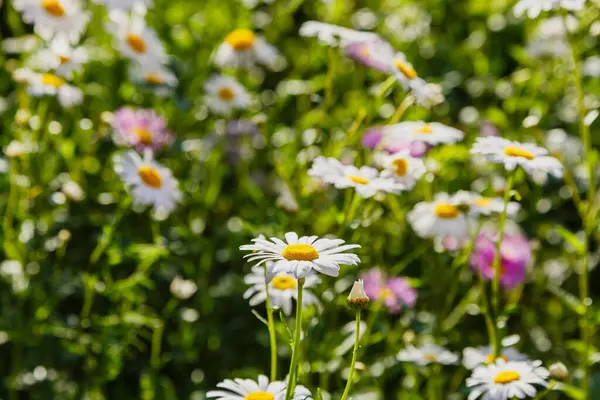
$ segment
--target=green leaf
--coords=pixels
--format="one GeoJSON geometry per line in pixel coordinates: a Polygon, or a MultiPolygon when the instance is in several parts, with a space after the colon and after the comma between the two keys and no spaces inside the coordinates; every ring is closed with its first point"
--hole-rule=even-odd
{"type": "Polygon", "coordinates": [[[571,399],[578,400],[582,400],[586,398],[585,394],[581,389],[571,385],[563,383],[560,383],[555,386],[555,390],[563,393],[570,397],[571,399]]]}
{"type": "Polygon", "coordinates": [[[552,285],[547,285],[547,290],[556,296],[570,309],[576,313],[580,315],[585,315],[586,308],[580,301],[577,297],[559,287],[552,285]]]}
{"type": "Polygon", "coordinates": [[[565,228],[561,226],[557,226],[557,231],[562,238],[574,247],[578,254],[582,255],[587,251],[586,246],[576,235],[569,231],[565,228]]]}

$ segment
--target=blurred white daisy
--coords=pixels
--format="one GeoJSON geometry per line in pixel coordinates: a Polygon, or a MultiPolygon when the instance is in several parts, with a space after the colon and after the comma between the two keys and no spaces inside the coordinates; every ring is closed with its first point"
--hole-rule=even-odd
{"type": "Polygon", "coordinates": [[[141,65],[136,62],[130,66],[129,73],[130,79],[137,84],[151,86],[157,94],[162,94],[164,95],[172,93],[179,83],[177,76],[173,73],[167,67],[162,64],[153,62],[141,65]]]}
{"type": "Polygon", "coordinates": [[[517,166],[521,166],[528,174],[532,175],[537,172],[544,172],[558,177],[562,176],[563,167],[559,160],[549,155],[548,150],[533,144],[526,144],[513,141],[498,137],[478,137],[471,150],[471,154],[481,154],[489,161],[502,164],[509,171],[514,170],[517,166]]]}
{"type": "Polygon", "coordinates": [[[206,92],[206,102],[209,108],[215,113],[222,115],[230,115],[233,109],[243,110],[249,107],[251,101],[251,97],[244,87],[237,81],[231,77],[219,75],[215,75],[205,82],[204,88],[206,92]]]}
{"type": "MultiPolygon", "coordinates": [[[[468,347],[463,350],[463,364],[467,369],[471,370],[483,364],[487,365],[492,364],[496,361],[493,355],[493,350],[491,346],[485,346],[476,348],[468,347]]],[[[504,347],[500,353],[499,359],[506,361],[526,361],[527,357],[512,347],[504,347]]]]}
{"type": "Polygon", "coordinates": [[[81,71],[82,67],[89,59],[87,50],[81,46],[73,47],[64,35],[59,35],[49,42],[48,47],[42,49],[32,56],[32,64],[37,69],[44,71],[54,70],[57,75],[71,79],[74,73],[81,71]]]}
{"type": "Polygon", "coordinates": [[[109,13],[111,23],[107,24],[107,29],[113,34],[117,42],[117,48],[124,56],[138,62],[142,65],[150,64],[153,65],[165,63],[168,59],[164,47],[157,34],[153,29],[147,26],[143,16],[135,13],[127,13],[120,10],[114,10],[109,13]]]}
{"type": "MultiPolygon", "coordinates": [[[[489,215],[502,213],[504,208],[504,199],[499,197],[487,197],[475,192],[464,191],[460,190],[453,197],[462,204],[468,206],[469,213],[476,216],[483,215],[489,216],[489,215]]],[[[507,209],[507,215],[512,218],[515,218],[520,209],[520,204],[516,202],[508,202],[507,209]]]]}
{"type": "Polygon", "coordinates": [[[345,46],[353,43],[377,41],[382,42],[381,38],[376,34],[371,32],[359,31],[316,21],[306,21],[300,28],[299,32],[301,36],[310,37],[316,37],[325,44],[331,46],[345,46]]]}
{"type": "Polygon", "coordinates": [[[153,0],[92,0],[94,3],[103,5],[110,10],[115,9],[126,9],[124,10],[131,9],[135,5],[142,5],[149,9],[153,4],[153,0]]]}
{"type": "Polygon", "coordinates": [[[90,19],[90,15],[82,10],[82,5],[80,0],[14,0],[13,4],[15,9],[22,13],[22,17],[25,22],[34,25],[34,30],[38,34],[45,40],[49,40],[56,34],[64,34],[71,43],[77,42],[90,19]]]}
{"type": "Polygon", "coordinates": [[[405,362],[410,362],[422,366],[428,365],[432,363],[447,365],[457,364],[459,357],[455,354],[440,346],[434,345],[436,344],[427,343],[418,348],[412,345],[408,345],[406,349],[400,351],[396,357],[398,361],[405,362]]]}
{"type": "Polygon", "coordinates": [[[405,150],[392,154],[384,154],[376,157],[385,170],[381,174],[382,177],[392,176],[397,181],[401,183],[408,189],[412,189],[418,180],[423,176],[426,171],[425,165],[422,159],[411,157],[409,150],[405,150]]]}
{"type": "Polygon", "coordinates": [[[539,16],[541,12],[557,9],[564,9],[570,11],[581,11],[585,6],[586,0],[520,0],[514,7],[514,14],[519,17],[525,14],[530,18],[535,18],[539,16]]]}
{"type": "Polygon", "coordinates": [[[523,399],[528,397],[532,398],[536,396],[537,391],[534,385],[546,387],[548,384],[549,371],[541,366],[541,361],[528,362],[522,361],[506,361],[499,359],[493,364],[476,367],[473,372],[470,378],[467,378],[466,383],[467,387],[473,388],[467,400],[474,400],[482,396],[483,400],[509,400],[515,398],[523,399]]]}
{"type": "MultiPolygon", "coordinates": [[[[286,316],[292,314],[292,299],[297,300],[297,280],[293,275],[285,273],[281,273],[274,275],[268,284],[266,281],[264,268],[261,266],[253,266],[251,272],[244,277],[244,282],[250,286],[243,295],[244,299],[248,299],[250,306],[255,306],[261,303],[265,302],[267,293],[267,284],[272,307],[283,311],[286,316]]],[[[306,277],[305,279],[303,297],[303,306],[314,304],[319,307],[320,303],[318,298],[309,290],[305,290],[319,284],[321,280],[318,276],[313,274],[306,277]]]]}
{"type": "Polygon", "coordinates": [[[285,273],[290,274],[297,278],[307,277],[312,270],[334,277],[339,276],[340,265],[357,265],[360,261],[357,255],[343,252],[352,249],[359,248],[359,245],[351,244],[342,245],[346,242],[340,239],[317,238],[319,236],[304,236],[299,238],[295,232],[287,232],[285,236],[286,241],[274,237],[269,240],[258,238],[253,239],[254,244],[241,246],[240,250],[254,252],[245,256],[249,262],[258,261],[257,266],[267,262],[274,261],[272,274],[285,273]]]}
{"type": "Polygon", "coordinates": [[[398,147],[403,144],[414,142],[424,142],[432,145],[456,143],[464,138],[464,133],[459,130],[440,123],[435,122],[429,123],[421,121],[409,121],[392,125],[384,126],[383,131],[384,143],[386,148],[398,147]]]}
{"type": "Polygon", "coordinates": [[[151,151],[145,151],[143,159],[135,150],[131,150],[123,154],[118,154],[114,159],[115,171],[121,178],[126,186],[131,188],[131,193],[133,197],[134,203],[153,206],[155,210],[163,210],[168,213],[174,209],[181,198],[181,193],[178,187],[178,181],[172,176],[172,171],[153,160],[151,151]]]}
{"type": "Polygon", "coordinates": [[[336,159],[332,158],[328,158],[320,156],[316,158],[308,172],[309,175],[320,179],[327,183],[332,184],[338,189],[354,188],[359,195],[365,198],[370,198],[378,192],[398,193],[406,189],[405,185],[389,176],[381,176],[377,169],[366,166],[360,168],[350,165],[345,165],[336,159]]]}
{"type": "Polygon", "coordinates": [[[218,47],[214,56],[214,61],[216,65],[223,68],[228,67],[240,69],[251,69],[257,63],[261,64],[270,69],[277,69],[277,63],[283,60],[282,59],[277,49],[272,45],[268,43],[261,37],[251,30],[247,29],[236,29],[228,34],[225,38],[223,43],[218,47]]]}
{"type": "Polygon", "coordinates": [[[409,81],[409,86],[412,94],[415,98],[418,104],[426,108],[431,108],[446,101],[440,84],[427,82],[420,78],[416,78],[409,81]]]}
{"type": "Polygon", "coordinates": [[[62,78],[56,75],[49,73],[42,73],[40,74],[34,74],[28,77],[28,93],[33,96],[38,97],[46,95],[52,96],[56,96],[60,104],[65,108],[69,108],[73,106],[81,104],[83,100],[83,92],[78,88],[69,84],[62,78]]]}
{"type": "MultiPolygon", "coordinates": [[[[266,376],[260,375],[257,381],[246,379],[237,378],[233,380],[227,379],[217,384],[218,389],[206,392],[206,397],[210,399],[223,400],[284,400],[287,386],[286,382],[278,381],[270,382],[266,376]]],[[[311,394],[309,390],[303,386],[297,385],[291,400],[312,400],[311,394]]]]}
{"type": "Polygon", "coordinates": [[[464,200],[456,196],[452,196],[445,193],[437,193],[432,202],[423,202],[417,203],[407,215],[407,219],[415,233],[420,237],[427,238],[451,236],[458,239],[469,238],[469,230],[474,224],[470,217],[464,213],[464,200]]]}

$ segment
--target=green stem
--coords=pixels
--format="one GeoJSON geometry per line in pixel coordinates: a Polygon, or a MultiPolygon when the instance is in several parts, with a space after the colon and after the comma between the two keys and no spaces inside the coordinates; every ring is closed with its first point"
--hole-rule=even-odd
{"type": "Polygon", "coordinates": [[[271,364],[271,371],[270,378],[271,382],[276,381],[277,375],[277,342],[276,333],[273,315],[273,310],[270,297],[269,290],[269,285],[267,281],[267,268],[265,264],[265,273],[264,271],[266,290],[266,309],[267,313],[268,329],[270,342],[271,364]]]}
{"type": "Polygon", "coordinates": [[[346,400],[349,394],[352,384],[355,367],[358,351],[360,339],[360,328],[361,314],[361,310],[356,310],[356,330],[355,341],[349,374],[345,389],[342,396],[341,400],[346,400]]]}
{"type": "Polygon", "coordinates": [[[325,112],[330,105],[333,95],[333,83],[335,75],[336,59],[335,48],[329,48],[328,57],[328,69],[327,78],[325,86],[325,97],[323,103],[323,108],[325,112]]]}
{"type": "Polygon", "coordinates": [[[303,294],[304,278],[300,278],[298,281],[298,294],[296,310],[296,323],[293,346],[292,347],[292,357],[288,377],[288,383],[285,398],[285,400],[292,400],[296,384],[298,357],[299,359],[302,325],[303,294]]]}
{"type": "Polygon", "coordinates": [[[408,95],[404,99],[400,104],[397,109],[395,113],[391,118],[389,122],[389,124],[395,124],[399,122],[406,111],[409,107],[413,104],[414,100],[412,96],[408,95]]]}
{"type": "Polygon", "coordinates": [[[126,210],[129,206],[131,202],[131,198],[128,197],[125,201],[121,202],[121,203],[115,214],[111,223],[106,230],[102,238],[92,253],[90,260],[90,264],[96,264],[106,249],[110,244],[112,237],[117,225],[123,216],[126,210]]]}

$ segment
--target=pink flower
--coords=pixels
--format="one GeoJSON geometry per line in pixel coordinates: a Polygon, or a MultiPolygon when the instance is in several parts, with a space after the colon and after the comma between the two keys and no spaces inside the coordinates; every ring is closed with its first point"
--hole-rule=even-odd
{"type": "Polygon", "coordinates": [[[114,141],[118,144],[133,147],[139,152],[143,152],[144,149],[149,148],[157,151],[174,141],[174,135],[166,128],[166,121],[152,110],[141,109],[135,110],[128,107],[123,107],[116,111],[111,125],[114,131],[114,141]]]}
{"type": "MultiPolygon", "coordinates": [[[[411,143],[410,142],[392,145],[383,145],[381,149],[393,154],[407,149],[410,153],[411,157],[421,157],[425,155],[429,149],[429,147],[425,142],[416,141],[411,143]]],[[[361,140],[363,147],[373,149],[377,148],[385,138],[384,135],[384,129],[380,126],[374,126],[366,130],[361,140]]]]}
{"type": "MultiPolygon", "coordinates": [[[[505,233],[500,249],[501,257],[500,282],[504,287],[509,288],[513,287],[523,282],[526,277],[526,271],[532,257],[532,251],[530,242],[526,237],[520,234],[509,234],[505,233]]],[[[493,265],[496,253],[496,240],[497,234],[493,232],[485,231],[480,233],[476,241],[471,259],[471,266],[476,272],[481,273],[485,279],[490,280],[494,278],[494,270],[493,265]]]]}
{"type": "Polygon", "coordinates": [[[391,313],[398,313],[403,306],[411,307],[415,304],[417,297],[417,292],[408,282],[405,278],[397,277],[387,277],[379,268],[374,268],[360,275],[364,282],[364,288],[367,295],[372,301],[381,301],[388,309],[391,313]]]}

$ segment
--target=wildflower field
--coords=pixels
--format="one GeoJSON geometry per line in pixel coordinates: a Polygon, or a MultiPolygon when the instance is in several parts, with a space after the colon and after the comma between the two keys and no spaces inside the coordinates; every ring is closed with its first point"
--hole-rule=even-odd
{"type": "Polygon", "coordinates": [[[600,399],[599,212],[600,0],[0,0],[0,210],[0,400],[136,400],[429,400],[600,399]]]}

